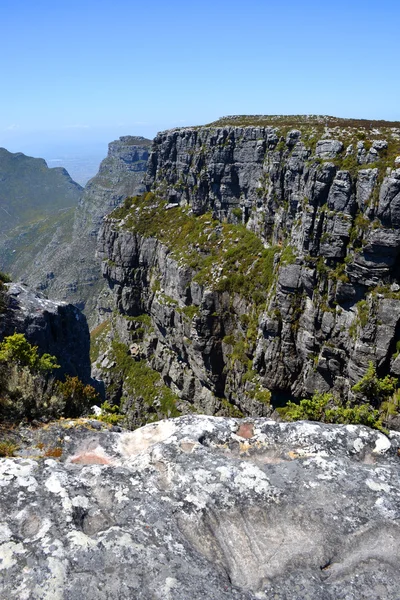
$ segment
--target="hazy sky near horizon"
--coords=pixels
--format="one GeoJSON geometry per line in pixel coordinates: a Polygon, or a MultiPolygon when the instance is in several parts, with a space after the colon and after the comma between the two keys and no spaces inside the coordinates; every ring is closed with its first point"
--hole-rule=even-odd
{"type": "Polygon", "coordinates": [[[60,148],[97,147],[125,134],[153,136],[160,130],[177,126],[204,124],[228,114],[327,114],[335,116],[400,120],[400,100],[399,35],[400,7],[398,0],[337,0],[334,4],[315,0],[289,0],[280,2],[265,0],[204,0],[194,3],[181,0],[142,2],[131,0],[1,0],[1,48],[0,147],[39,155],[40,146],[52,145],[60,148]]]}

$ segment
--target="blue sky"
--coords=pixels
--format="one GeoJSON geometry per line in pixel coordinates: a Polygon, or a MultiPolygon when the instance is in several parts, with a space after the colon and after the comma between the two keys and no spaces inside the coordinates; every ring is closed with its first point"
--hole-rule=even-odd
{"type": "Polygon", "coordinates": [[[399,42],[400,3],[396,0],[339,0],[334,3],[312,0],[279,2],[266,0],[205,0],[194,2],[177,0],[148,2],[132,0],[1,0],[0,72],[2,81],[0,99],[0,146],[38,155],[40,147],[52,144],[60,148],[99,147],[123,134],[154,136],[157,131],[175,126],[203,124],[229,114],[328,114],[336,116],[400,120],[400,87],[399,42]]]}

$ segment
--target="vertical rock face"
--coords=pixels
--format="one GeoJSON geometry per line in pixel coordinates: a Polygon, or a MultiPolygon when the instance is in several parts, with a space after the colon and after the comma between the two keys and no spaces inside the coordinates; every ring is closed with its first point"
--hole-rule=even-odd
{"type": "Polygon", "coordinates": [[[400,340],[399,231],[400,124],[316,118],[257,118],[241,123],[240,118],[226,119],[212,126],[168,131],[154,138],[145,185],[156,195],[152,205],[134,205],[130,211],[117,211],[106,220],[100,235],[100,254],[104,258],[103,271],[114,291],[121,316],[117,324],[127,343],[132,342],[132,324],[121,326],[144,311],[152,317],[152,334],[145,339],[140,350],[185,401],[197,403],[201,409],[218,410],[224,398],[246,413],[266,410],[265,403],[257,401],[257,391],[271,390],[274,398],[309,395],[317,391],[334,390],[346,398],[352,385],[364,374],[370,361],[376,366],[379,374],[400,374],[396,345],[400,340]],[[173,224],[184,215],[187,219],[180,229],[193,231],[184,238],[173,224]],[[268,280],[263,289],[253,285],[262,271],[268,280]],[[254,237],[246,240],[247,256],[238,251],[245,233],[254,237]],[[275,258],[267,278],[269,250],[275,258]],[[158,231],[149,227],[149,221],[158,219],[158,231]],[[232,235],[230,246],[223,248],[228,235],[232,235]],[[208,276],[204,272],[207,256],[208,276]]]}
{"type": "Polygon", "coordinates": [[[100,166],[99,172],[85,187],[81,199],[72,219],[64,226],[57,226],[46,248],[36,255],[33,262],[22,271],[23,278],[31,287],[35,287],[45,292],[50,298],[58,298],[71,302],[85,310],[91,324],[95,323],[95,307],[105,287],[101,277],[99,263],[95,256],[97,234],[104,215],[114,208],[126,197],[141,191],[141,182],[147,163],[150,141],[142,137],[126,136],[109,144],[109,153],[100,166]]]}
{"type": "Polygon", "coordinates": [[[31,344],[39,347],[40,353],[48,353],[57,357],[60,368],[58,375],[65,375],[78,376],[83,382],[89,382],[91,371],[89,353],[90,343],[89,332],[85,316],[75,307],[66,303],[50,301],[42,296],[36,294],[23,285],[19,284],[7,284],[3,308],[0,314],[0,340],[15,333],[23,333],[31,344]]]}

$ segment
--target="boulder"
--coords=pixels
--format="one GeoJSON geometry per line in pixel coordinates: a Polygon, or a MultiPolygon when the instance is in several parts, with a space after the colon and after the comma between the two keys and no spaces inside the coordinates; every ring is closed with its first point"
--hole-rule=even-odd
{"type": "Polygon", "coordinates": [[[91,427],[91,421],[77,423],[66,421],[35,431],[20,430],[21,446],[17,458],[0,459],[1,484],[0,557],[0,598],[24,600],[60,599],[111,600],[125,598],[164,600],[233,600],[287,599],[340,600],[351,598],[397,600],[400,580],[399,480],[399,434],[386,435],[362,426],[338,426],[304,422],[279,423],[266,419],[243,420],[200,416],[190,416],[154,423],[132,432],[91,427]]]}

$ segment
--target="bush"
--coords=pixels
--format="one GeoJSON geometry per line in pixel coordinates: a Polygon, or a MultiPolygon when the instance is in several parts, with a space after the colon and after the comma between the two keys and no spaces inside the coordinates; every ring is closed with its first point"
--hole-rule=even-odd
{"type": "Polygon", "coordinates": [[[94,404],[98,403],[99,399],[99,395],[93,387],[85,384],[77,377],[66,376],[65,382],[57,382],[57,393],[60,395],[64,405],[63,412],[64,416],[69,417],[74,417],[79,416],[90,408],[94,404]]]}
{"type": "Polygon", "coordinates": [[[382,402],[393,396],[398,384],[398,379],[388,375],[383,378],[377,378],[376,370],[372,362],[370,362],[366,373],[360,381],[352,387],[352,391],[363,396],[372,403],[377,406],[382,402]]]}
{"type": "Polygon", "coordinates": [[[56,357],[46,353],[41,356],[38,355],[38,346],[32,346],[26,339],[24,334],[15,333],[13,335],[6,337],[0,345],[0,362],[13,362],[22,366],[26,366],[33,371],[48,371],[59,368],[56,357]]]}
{"type": "Polygon", "coordinates": [[[1,271],[0,272],[0,282],[3,283],[10,283],[11,281],[11,279],[9,275],[1,271]]]}
{"type": "Polygon", "coordinates": [[[360,424],[381,430],[383,429],[382,423],[379,410],[375,409],[370,404],[363,404],[354,406],[344,405],[330,393],[315,393],[311,399],[302,399],[299,404],[288,402],[286,406],[278,410],[282,417],[290,421],[305,420],[318,421],[326,423],[343,424],[360,424]]]}

